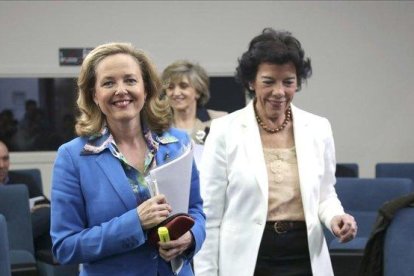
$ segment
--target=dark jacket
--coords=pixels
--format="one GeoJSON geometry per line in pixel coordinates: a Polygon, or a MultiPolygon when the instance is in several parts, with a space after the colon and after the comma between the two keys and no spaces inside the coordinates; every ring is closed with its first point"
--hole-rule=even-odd
{"type": "Polygon", "coordinates": [[[365,248],[363,258],[361,262],[359,273],[360,276],[377,276],[383,275],[383,253],[384,243],[386,231],[392,220],[394,216],[399,210],[403,208],[414,204],[414,193],[387,202],[382,206],[378,212],[379,213],[373,230],[365,248]]]}

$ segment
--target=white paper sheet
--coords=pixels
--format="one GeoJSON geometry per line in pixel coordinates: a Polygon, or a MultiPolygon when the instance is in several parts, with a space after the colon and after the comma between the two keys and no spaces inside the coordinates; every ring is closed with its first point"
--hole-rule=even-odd
{"type": "Polygon", "coordinates": [[[189,198],[190,192],[192,168],[193,156],[193,148],[190,144],[181,155],[175,159],[167,163],[155,168],[149,172],[149,178],[150,176],[149,185],[151,194],[164,194],[172,209],[171,215],[178,213],[188,213],[189,198]]]}
{"type": "Polygon", "coordinates": [[[194,159],[198,169],[200,168],[200,166],[202,158],[202,154],[204,149],[204,145],[196,144],[194,144],[194,159]]]}
{"type": "Polygon", "coordinates": [[[41,201],[45,199],[43,196],[36,196],[38,197],[30,198],[29,201],[29,208],[32,209],[36,203],[37,202],[41,201]]]}

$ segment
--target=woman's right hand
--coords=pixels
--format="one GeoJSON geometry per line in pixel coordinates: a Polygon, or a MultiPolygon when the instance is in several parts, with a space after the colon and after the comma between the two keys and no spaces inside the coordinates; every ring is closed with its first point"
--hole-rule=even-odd
{"type": "Polygon", "coordinates": [[[139,217],[141,222],[142,228],[145,230],[149,229],[157,225],[166,219],[172,210],[170,205],[167,202],[165,195],[160,194],[153,197],[145,201],[136,208],[139,217]]]}

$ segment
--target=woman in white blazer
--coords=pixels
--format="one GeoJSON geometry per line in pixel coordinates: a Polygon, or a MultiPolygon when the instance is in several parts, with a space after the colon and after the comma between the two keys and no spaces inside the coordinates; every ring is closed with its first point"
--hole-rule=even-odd
{"type": "Polygon", "coordinates": [[[241,276],[278,275],[333,275],[329,254],[324,236],[322,222],[343,243],[355,238],[357,227],[354,218],[345,213],[334,189],[335,177],[335,150],[330,124],[327,119],[312,114],[295,107],[292,103],[295,92],[301,89],[301,85],[311,74],[311,64],[309,58],[305,58],[300,42],[289,33],[267,28],[250,42],[249,49],[240,58],[237,70],[237,76],[244,86],[253,94],[254,98],[245,108],[213,121],[209,136],[206,142],[200,172],[202,196],[204,200],[204,210],[207,217],[206,224],[207,238],[194,263],[196,276],[235,275],[241,276]]]}

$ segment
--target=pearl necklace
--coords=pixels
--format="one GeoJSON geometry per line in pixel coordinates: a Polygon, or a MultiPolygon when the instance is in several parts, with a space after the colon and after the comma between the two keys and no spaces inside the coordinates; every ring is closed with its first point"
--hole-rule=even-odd
{"type": "Polygon", "coordinates": [[[255,101],[253,105],[254,106],[254,110],[256,119],[258,124],[267,132],[272,134],[277,133],[281,131],[286,127],[288,123],[291,119],[291,107],[289,106],[285,114],[285,119],[283,123],[279,127],[275,128],[271,128],[266,125],[261,119],[258,114],[255,105],[255,101]]]}

